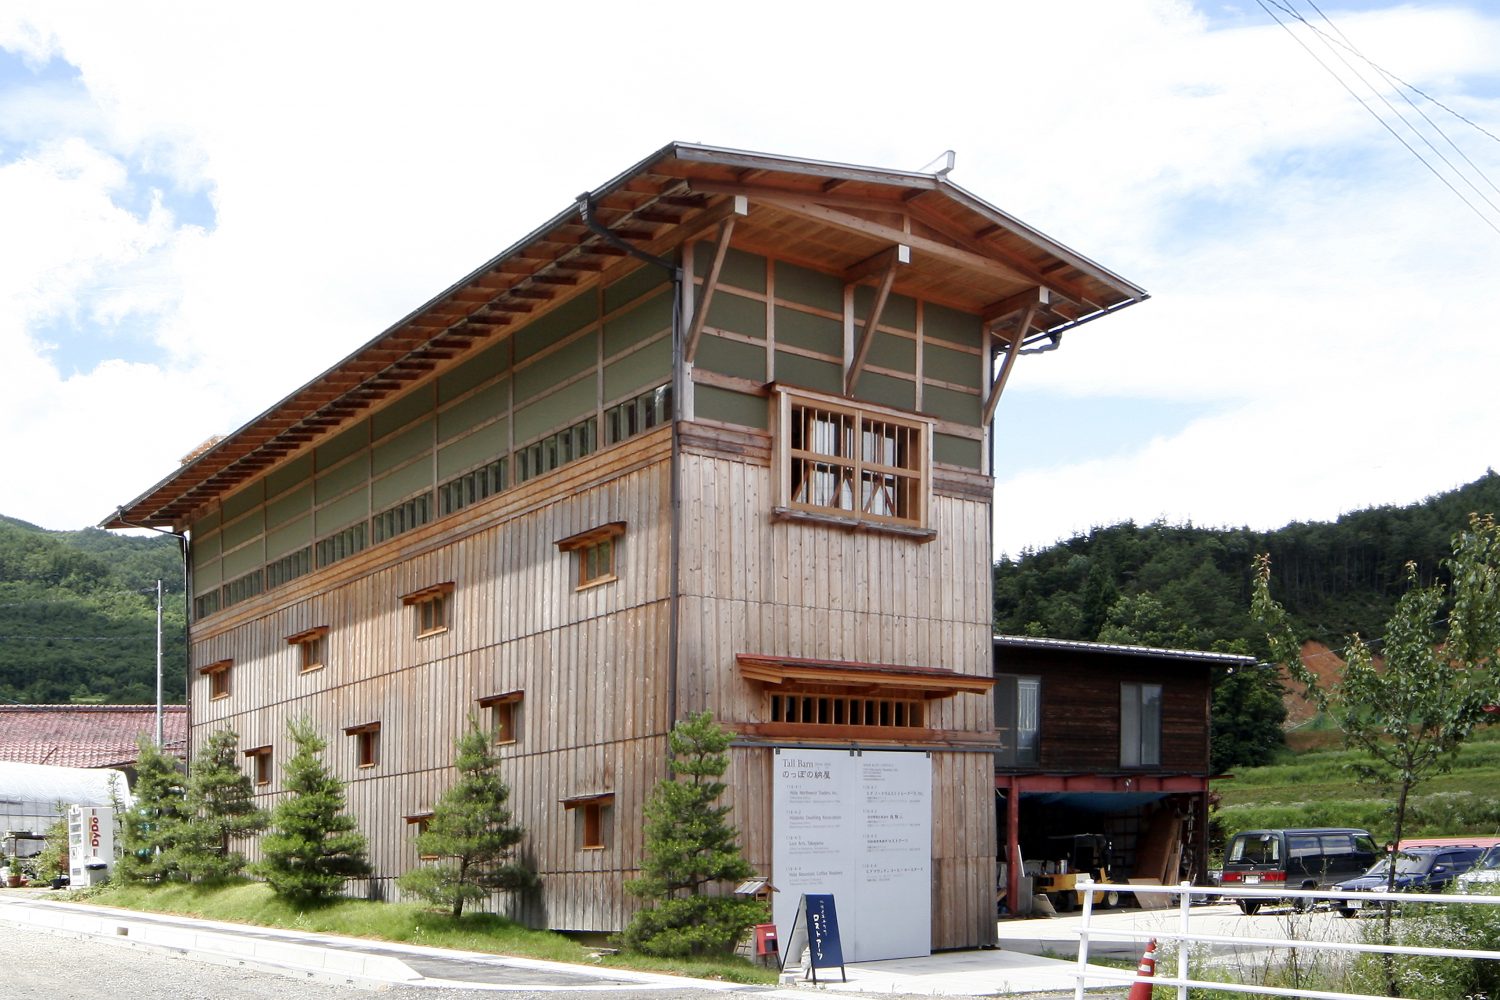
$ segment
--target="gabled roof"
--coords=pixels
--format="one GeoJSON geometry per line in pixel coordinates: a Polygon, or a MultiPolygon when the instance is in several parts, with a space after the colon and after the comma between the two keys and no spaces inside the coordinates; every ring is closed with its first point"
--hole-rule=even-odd
{"type": "Polygon", "coordinates": [[[1217,666],[1250,667],[1258,661],[1253,656],[1202,651],[1172,649],[1047,638],[995,635],[992,640],[995,649],[1028,649],[1058,651],[1069,651],[1087,654],[1112,655],[1198,663],[1217,666]]]}
{"type": "MultiPolygon", "coordinates": [[[[139,735],[155,736],[155,707],[151,705],[0,705],[0,760],[78,768],[98,768],[131,765],[137,760],[139,735]]],[[[166,753],[184,759],[187,746],[187,706],[168,705],[163,710],[163,740],[166,753]]]]}
{"type": "Polygon", "coordinates": [[[897,171],[673,142],[589,193],[449,288],[104,519],[101,527],[179,527],[219,498],[338,430],[385,400],[491,344],[568,299],[643,264],[619,243],[657,257],[734,216],[733,246],[861,281],[877,281],[879,272],[868,265],[899,244],[909,248],[910,261],[893,281],[893,291],[980,314],[1006,344],[1054,337],[1069,328],[1148,297],[1145,291],[936,174],[897,171]],[[605,238],[585,220],[585,206],[592,221],[609,229],[617,239],[605,238]]]}

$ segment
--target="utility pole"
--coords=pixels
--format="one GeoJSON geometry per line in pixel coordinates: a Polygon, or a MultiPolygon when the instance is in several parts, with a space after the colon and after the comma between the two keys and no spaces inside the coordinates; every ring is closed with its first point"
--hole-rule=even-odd
{"type": "Polygon", "coordinates": [[[163,746],[163,707],[162,628],[162,603],[163,591],[162,582],[159,578],[156,584],[156,691],[155,714],[155,744],[159,751],[163,746]]]}

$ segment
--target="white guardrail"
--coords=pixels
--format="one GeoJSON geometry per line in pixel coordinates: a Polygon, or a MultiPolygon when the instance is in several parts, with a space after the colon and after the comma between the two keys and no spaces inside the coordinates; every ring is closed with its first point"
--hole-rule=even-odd
{"type": "Polygon", "coordinates": [[[1257,899],[1270,903],[1287,901],[1310,910],[1317,901],[1343,901],[1355,899],[1362,903],[1376,903],[1500,905],[1500,895],[1466,895],[1400,892],[1337,892],[1324,890],[1276,889],[1227,886],[1157,885],[1094,884],[1089,876],[1080,874],[1075,882],[1081,901],[1076,999],[1085,998],[1085,978],[1094,982],[1115,980],[1122,984],[1142,983],[1158,987],[1176,987],[1178,1000],[1187,1000],[1190,987],[1260,996],[1311,998],[1315,1000],[1390,1000],[1382,995],[1356,994],[1189,978],[1190,951],[1194,944],[1243,946],[1283,949],[1500,960],[1500,951],[1370,944],[1363,942],[1205,934],[1192,932],[1192,899],[1211,895],[1226,899],[1257,899]],[[1177,896],[1178,930],[1115,930],[1091,925],[1094,897],[1110,891],[1177,896]],[[1175,977],[1158,974],[1145,978],[1136,973],[1087,966],[1090,939],[1145,943],[1153,939],[1178,942],[1175,977]]]}

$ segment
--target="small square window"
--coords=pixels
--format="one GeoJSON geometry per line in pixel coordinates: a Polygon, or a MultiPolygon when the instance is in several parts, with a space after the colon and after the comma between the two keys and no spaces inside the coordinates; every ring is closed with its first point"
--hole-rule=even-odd
{"type": "Polygon", "coordinates": [[[451,583],[444,583],[403,596],[402,601],[413,608],[415,633],[418,638],[439,634],[447,630],[449,626],[450,600],[455,586],[451,583]]]}
{"type": "Polygon", "coordinates": [[[563,800],[564,808],[576,812],[575,833],[579,850],[602,850],[607,847],[608,821],[614,797],[612,791],[581,796],[563,800]]]}
{"type": "Polygon", "coordinates": [[[299,672],[306,673],[322,669],[326,663],[327,635],[330,629],[326,626],[321,626],[290,636],[286,640],[288,644],[296,647],[298,660],[299,672]]]}
{"type": "MultiPolygon", "coordinates": [[[[410,833],[414,841],[428,831],[433,814],[429,811],[406,816],[405,819],[410,833]]],[[[440,855],[419,852],[419,860],[427,861],[438,860],[440,855]]]]}
{"type": "Polygon", "coordinates": [[[379,763],[379,745],[380,723],[376,722],[346,728],[345,733],[355,738],[356,761],[359,768],[373,768],[379,763]]]}
{"type": "Polygon", "coordinates": [[[524,692],[518,690],[479,699],[478,703],[481,708],[489,711],[492,730],[495,744],[514,744],[520,739],[521,708],[524,692]]]}
{"type": "Polygon", "coordinates": [[[625,530],[625,522],[612,522],[560,540],[556,543],[561,551],[574,553],[576,558],[575,589],[580,590],[615,580],[619,541],[625,530]]]}
{"type": "Polygon", "coordinates": [[[245,756],[251,761],[253,782],[258,786],[266,786],[271,783],[272,773],[272,747],[267,746],[244,750],[245,756]]]}
{"type": "Polygon", "coordinates": [[[198,672],[208,678],[210,700],[217,700],[229,697],[231,690],[230,680],[231,660],[222,660],[200,668],[198,672]]]}

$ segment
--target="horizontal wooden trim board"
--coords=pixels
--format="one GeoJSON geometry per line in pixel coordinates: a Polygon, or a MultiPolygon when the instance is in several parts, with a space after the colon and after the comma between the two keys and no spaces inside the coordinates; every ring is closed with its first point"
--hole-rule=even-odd
{"type": "Polygon", "coordinates": [[[285,641],[290,645],[295,645],[317,639],[326,636],[331,630],[329,625],[320,625],[286,637],[285,641]]]}
{"type": "Polygon", "coordinates": [[[434,585],[401,596],[402,603],[408,605],[418,603],[439,596],[453,593],[455,589],[455,582],[450,581],[434,585]]]}
{"type": "Polygon", "coordinates": [[[524,691],[516,690],[488,696],[477,699],[477,704],[484,708],[488,708],[503,704],[520,703],[524,697],[524,691]]]}
{"type": "Polygon", "coordinates": [[[878,687],[887,689],[920,692],[931,698],[947,697],[960,693],[987,694],[994,686],[994,677],[968,675],[938,668],[762,656],[741,654],[736,659],[741,675],[749,680],[778,685],[786,683],[799,684],[814,683],[845,687],[878,687]]]}
{"type": "Polygon", "coordinates": [[[558,540],[555,544],[562,551],[572,551],[590,546],[606,540],[623,536],[627,526],[625,521],[613,521],[558,540]]]}
{"type": "Polygon", "coordinates": [[[598,792],[565,798],[559,800],[566,810],[590,804],[609,804],[615,799],[615,792],[598,792]]]}

